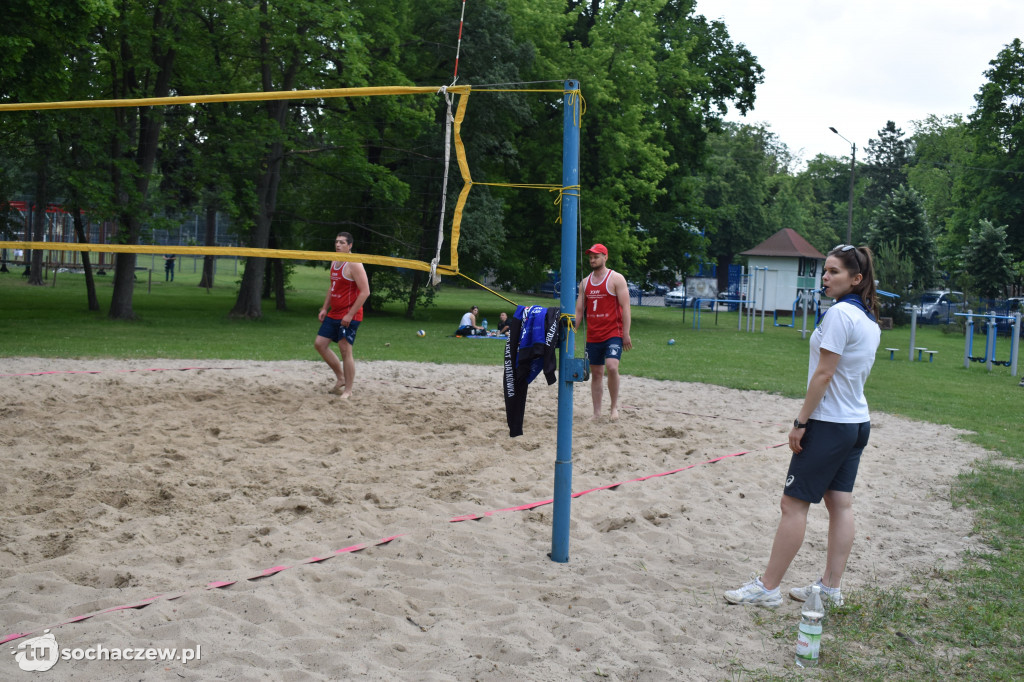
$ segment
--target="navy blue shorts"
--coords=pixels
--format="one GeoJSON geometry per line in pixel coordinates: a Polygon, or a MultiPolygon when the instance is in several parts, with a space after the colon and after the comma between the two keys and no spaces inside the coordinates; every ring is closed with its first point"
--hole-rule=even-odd
{"type": "Polygon", "coordinates": [[[802,452],[792,456],[783,494],[815,504],[821,501],[826,491],[852,492],[856,478],[862,452],[868,442],[870,433],[870,422],[859,423],[839,423],[810,420],[801,442],[802,452]]]}
{"type": "Polygon", "coordinates": [[[593,366],[604,366],[606,359],[620,360],[622,353],[622,347],[623,343],[621,337],[613,337],[601,342],[586,343],[586,351],[589,357],[589,364],[593,366]]]}
{"type": "Polygon", "coordinates": [[[357,330],[361,321],[351,321],[348,327],[343,327],[340,319],[325,317],[318,332],[318,335],[329,339],[334,342],[338,342],[342,339],[346,340],[349,345],[354,345],[357,330]]]}

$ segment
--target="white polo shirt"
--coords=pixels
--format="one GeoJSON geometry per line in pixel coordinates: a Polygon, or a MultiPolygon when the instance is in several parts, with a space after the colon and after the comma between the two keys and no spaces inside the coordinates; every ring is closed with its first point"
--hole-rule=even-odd
{"type": "Polygon", "coordinates": [[[870,373],[880,341],[880,327],[853,303],[839,302],[832,305],[811,336],[809,360],[808,385],[818,365],[821,348],[841,356],[835,373],[819,405],[810,415],[811,419],[839,423],[862,423],[870,420],[868,405],[863,392],[865,383],[870,373]]]}

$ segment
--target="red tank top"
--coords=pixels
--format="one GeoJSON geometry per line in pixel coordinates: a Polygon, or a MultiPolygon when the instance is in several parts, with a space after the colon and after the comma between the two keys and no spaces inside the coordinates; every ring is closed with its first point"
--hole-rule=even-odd
{"type": "Polygon", "coordinates": [[[612,271],[608,270],[603,280],[598,283],[592,282],[593,273],[584,280],[585,313],[587,333],[586,338],[587,343],[595,343],[604,341],[610,338],[623,336],[623,329],[621,311],[617,297],[608,291],[608,284],[612,271]]]}
{"type": "MultiPolygon", "coordinates": [[[[328,317],[335,319],[342,319],[349,311],[359,295],[359,289],[355,282],[345,276],[347,262],[332,262],[331,269],[330,310],[328,317]]],[[[361,321],[363,317],[363,311],[361,306],[353,317],[353,321],[361,321]]]]}

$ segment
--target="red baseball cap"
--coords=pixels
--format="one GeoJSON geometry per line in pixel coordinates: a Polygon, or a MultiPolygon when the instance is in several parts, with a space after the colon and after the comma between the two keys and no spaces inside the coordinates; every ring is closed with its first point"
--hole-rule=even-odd
{"type": "Polygon", "coordinates": [[[608,255],[608,250],[603,244],[597,243],[585,251],[585,254],[598,253],[596,254],[608,255]]]}

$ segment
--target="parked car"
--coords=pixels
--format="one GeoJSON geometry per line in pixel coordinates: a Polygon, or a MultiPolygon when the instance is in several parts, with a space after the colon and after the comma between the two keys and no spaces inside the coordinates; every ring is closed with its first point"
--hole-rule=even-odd
{"type": "MultiPolygon", "coordinates": [[[[992,309],[991,312],[997,315],[1005,317],[1011,317],[1016,313],[1024,314],[1024,298],[1018,297],[1013,298],[1009,298],[992,309]]],[[[1013,330],[1013,319],[996,319],[996,326],[997,334],[1011,334],[1013,330]]],[[[1024,337],[1024,330],[1022,330],[1022,337],[1024,337]]]]}
{"type": "Polygon", "coordinates": [[[729,291],[723,291],[718,294],[718,299],[727,299],[725,300],[721,300],[716,304],[718,310],[723,310],[736,311],[739,307],[740,303],[738,299],[740,298],[738,295],[730,293],[729,291]]]}
{"type": "Polygon", "coordinates": [[[952,319],[955,313],[965,312],[966,308],[963,292],[949,291],[930,291],[922,294],[918,302],[904,304],[904,311],[909,314],[916,308],[918,312],[918,317],[920,321],[932,324],[943,322],[952,319]]]}
{"type": "Polygon", "coordinates": [[[648,290],[645,292],[647,295],[658,296],[662,296],[666,295],[670,291],[670,287],[666,285],[658,283],[651,283],[648,290]]]}
{"type": "Polygon", "coordinates": [[[546,296],[550,296],[557,299],[560,295],[560,277],[559,273],[553,272],[549,272],[546,280],[540,284],[537,289],[539,294],[546,296]]]}
{"type": "Polygon", "coordinates": [[[681,286],[666,293],[664,297],[664,305],[667,307],[685,307],[689,302],[684,287],[681,286]]]}

